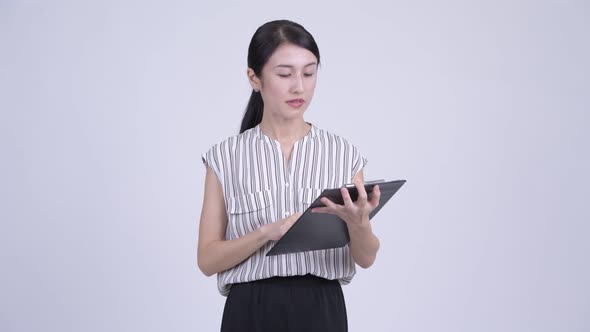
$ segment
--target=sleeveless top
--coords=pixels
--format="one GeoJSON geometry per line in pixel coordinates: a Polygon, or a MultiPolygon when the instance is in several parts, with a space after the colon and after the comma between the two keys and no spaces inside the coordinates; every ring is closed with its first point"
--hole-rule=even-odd
{"type": "MultiPolygon", "coordinates": [[[[279,142],[264,134],[258,125],[238,135],[230,137],[211,147],[201,158],[205,166],[211,166],[222,186],[227,216],[226,240],[238,238],[257,229],[263,225],[282,219],[294,213],[305,210],[321,193],[324,188],[336,188],[351,182],[353,177],[366,165],[367,159],[346,139],[321,129],[310,123],[311,127],[309,133],[294,144],[290,160],[286,163],[279,142]]],[[[231,284],[269,278],[275,276],[289,276],[310,274],[329,279],[338,279],[341,285],[349,284],[356,271],[349,246],[338,248],[272,256],[265,256],[277,241],[269,241],[241,263],[217,274],[218,290],[224,296],[228,296],[231,284]]]]}

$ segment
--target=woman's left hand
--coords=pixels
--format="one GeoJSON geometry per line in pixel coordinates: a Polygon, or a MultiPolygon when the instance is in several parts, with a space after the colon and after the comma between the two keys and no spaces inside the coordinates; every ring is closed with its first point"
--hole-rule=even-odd
{"type": "Polygon", "coordinates": [[[356,181],[352,180],[358,192],[358,196],[357,200],[353,202],[347,188],[341,188],[344,205],[336,204],[324,196],[320,201],[327,206],[314,208],[313,207],[312,212],[323,213],[329,213],[336,214],[350,226],[361,226],[369,222],[369,214],[378,206],[380,198],[380,190],[378,185],[374,185],[371,198],[369,201],[362,179],[356,179],[356,181]]]}

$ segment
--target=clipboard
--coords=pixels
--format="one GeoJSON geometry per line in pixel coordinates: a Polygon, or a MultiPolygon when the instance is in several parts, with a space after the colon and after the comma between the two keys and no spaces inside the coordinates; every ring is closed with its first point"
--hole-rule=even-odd
{"type": "MultiPolygon", "coordinates": [[[[347,227],[344,221],[334,214],[328,213],[318,213],[310,212],[312,208],[326,206],[319,200],[323,197],[326,197],[336,204],[344,204],[340,190],[341,188],[324,189],[322,192],[299,218],[294,224],[272,248],[265,256],[268,256],[342,247],[349,243],[350,239],[347,227]]],[[[398,180],[392,181],[376,180],[363,183],[369,200],[372,196],[373,185],[379,184],[381,195],[379,205],[369,214],[369,219],[373,218],[403,185],[405,184],[406,180],[398,180]]],[[[354,184],[349,184],[344,186],[348,189],[352,200],[356,201],[358,197],[358,191],[354,184]]]]}

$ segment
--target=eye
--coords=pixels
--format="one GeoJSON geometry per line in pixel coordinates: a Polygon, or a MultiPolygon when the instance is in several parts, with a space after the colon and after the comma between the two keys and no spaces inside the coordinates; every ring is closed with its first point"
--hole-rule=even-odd
{"type": "Polygon", "coordinates": [[[286,78],[290,76],[290,74],[278,74],[278,76],[286,78]]]}
{"type": "Polygon", "coordinates": [[[314,73],[305,73],[304,76],[306,77],[310,77],[314,75],[314,73]]]}

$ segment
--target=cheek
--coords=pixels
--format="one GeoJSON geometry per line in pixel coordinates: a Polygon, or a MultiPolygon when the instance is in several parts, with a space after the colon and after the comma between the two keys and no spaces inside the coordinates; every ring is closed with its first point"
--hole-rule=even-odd
{"type": "Polygon", "coordinates": [[[313,91],[315,88],[317,80],[315,79],[311,79],[313,80],[309,80],[306,85],[308,91],[313,91]]]}
{"type": "Polygon", "coordinates": [[[288,88],[285,83],[286,80],[273,79],[269,79],[267,84],[266,89],[268,93],[271,97],[277,96],[278,98],[283,93],[284,89],[288,88]]]}

